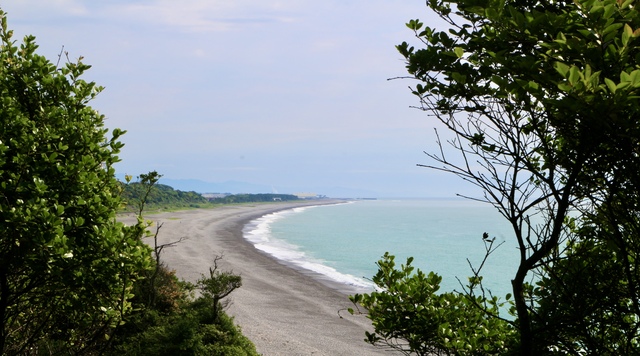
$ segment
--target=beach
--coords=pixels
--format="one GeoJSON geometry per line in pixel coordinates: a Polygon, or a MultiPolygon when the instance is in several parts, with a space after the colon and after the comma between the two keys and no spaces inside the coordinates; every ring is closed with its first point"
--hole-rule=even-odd
{"type": "MultiPolygon", "coordinates": [[[[234,205],[210,209],[189,210],[148,215],[144,218],[162,224],[159,235],[159,244],[169,243],[184,238],[182,242],[163,250],[161,260],[181,278],[193,282],[208,272],[216,256],[224,256],[218,265],[222,270],[231,271],[242,276],[242,287],[230,294],[231,304],[227,310],[246,336],[254,342],[259,353],[266,356],[309,355],[389,355],[389,352],[372,346],[364,342],[365,330],[372,331],[370,321],[364,315],[352,316],[345,309],[353,306],[347,296],[356,292],[345,285],[341,285],[316,274],[293,268],[258,250],[242,237],[242,229],[247,223],[266,214],[299,206],[338,203],[338,201],[305,201],[234,205]]],[[[122,217],[124,223],[132,217],[122,217]]]]}

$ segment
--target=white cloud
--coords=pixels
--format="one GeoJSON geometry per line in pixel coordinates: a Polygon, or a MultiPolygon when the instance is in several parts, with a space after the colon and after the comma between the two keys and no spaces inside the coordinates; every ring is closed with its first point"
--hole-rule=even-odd
{"type": "Polygon", "coordinates": [[[52,15],[73,16],[85,16],[90,12],[82,1],[74,0],[50,0],[46,1],[36,0],[22,0],[11,4],[11,11],[7,11],[10,17],[14,13],[28,13],[32,17],[40,18],[51,17],[52,15]]]}
{"type": "Polygon", "coordinates": [[[131,171],[159,170],[164,173],[202,179],[215,167],[235,168],[232,172],[246,172],[245,176],[215,172],[221,180],[258,176],[248,167],[278,167],[272,172],[274,182],[291,177],[301,180],[321,179],[328,170],[358,169],[397,166],[403,157],[422,150],[432,135],[431,125],[420,112],[406,108],[416,104],[404,81],[386,82],[387,77],[404,74],[402,58],[394,50],[393,45],[412,37],[403,24],[410,18],[421,17],[424,4],[395,0],[352,1],[264,0],[110,0],[106,1],[58,0],[0,0],[3,9],[9,12],[9,26],[16,30],[16,35],[30,33],[37,36],[41,53],[54,61],[63,43],[74,58],[81,54],[92,67],[86,78],[108,87],[92,105],[108,117],[107,126],[126,129],[122,168],[131,171]],[[307,167],[309,177],[302,177],[300,166],[307,167]]]}
{"type": "Polygon", "coordinates": [[[178,1],[158,0],[146,3],[122,4],[111,9],[111,13],[118,13],[123,16],[152,24],[166,25],[187,32],[212,32],[227,31],[240,27],[245,27],[249,25],[261,25],[266,23],[289,22],[296,20],[288,14],[290,7],[281,2],[229,1],[186,0],[178,1]]]}

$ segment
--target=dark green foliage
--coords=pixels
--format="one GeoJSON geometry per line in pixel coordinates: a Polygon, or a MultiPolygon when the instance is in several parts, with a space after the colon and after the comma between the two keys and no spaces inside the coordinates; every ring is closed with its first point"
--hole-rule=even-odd
{"type": "Polygon", "coordinates": [[[130,338],[127,343],[117,347],[112,355],[137,355],[141,356],[152,355],[165,355],[169,356],[178,355],[216,355],[225,356],[229,355],[248,356],[258,355],[253,344],[241,334],[238,328],[233,324],[233,320],[225,314],[221,314],[216,324],[207,322],[206,307],[195,306],[178,314],[160,318],[161,323],[148,327],[145,331],[130,338]]]}
{"type": "Polygon", "coordinates": [[[537,283],[536,293],[539,299],[533,323],[536,338],[542,343],[553,345],[557,350],[570,354],[577,350],[584,349],[595,355],[628,355],[637,354],[639,350],[639,334],[637,317],[636,300],[630,299],[638,293],[630,293],[631,285],[637,282],[637,276],[628,284],[625,271],[625,265],[612,258],[611,250],[600,241],[593,239],[582,242],[567,252],[566,257],[556,262],[556,266],[549,270],[549,275],[537,283]]]}
{"type": "Polygon", "coordinates": [[[132,303],[141,309],[145,308],[155,310],[162,314],[169,314],[180,311],[181,303],[184,303],[190,296],[193,290],[193,286],[188,283],[180,281],[175,275],[175,271],[168,270],[164,264],[160,263],[152,271],[148,271],[143,280],[136,284],[134,290],[135,296],[132,303]],[[155,283],[148,283],[153,279],[155,283]]]}
{"type": "MultiPolygon", "coordinates": [[[[541,2],[524,0],[498,1],[457,0],[450,1],[430,0],[426,4],[451,27],[442,31],[428,27],[416,19],[406,24],[415,34],[418,46],[403,43],[396,47],[405,58],[409,75],[417,81],[411,92],[420,99],[420,107],[447,130],[446,138],[452,152],[439,140],[440,152],[427,155],[436,163],[425,166],[454,174],[482,189],[484,196],[478,199],[492,204],[512,226],[520,262],[512,280],[514,315],[512,341],[521,355],[561,354],[582,355],[640,354],[640,100],[640,14],[636,0],[589,0],[541,2]]],[[[493,319],[491,297],[475,303],[477,314],[493,319]]],[[[476,269],[466,296],[473,296],[474,289],[481,288],[480,268],[476,269]]],[[[387,313],[405,310],[407,298],[399,298],[387,313]]],[[[439,343],[440,352],[458,354],[456,349],[439,343]]],[[[424,284],[413,279],[398,279],[398,285],[424,284]]],[[[497,349],[494,341],[487,339],[481,348],[497,349]]],[[[423,343],[428,346],[433,340],[432,334],[424,333],[423,343]]],[[[392,318],[387,315],[373,314],[374,321],[392,318]]],[[[437,308],[428,314],[434,317],[442,314],[437,308]]],[[[410,346],[418,353],[420,343],[410,346]]],[[[399,322],[398,329],[410,322],[399,322]]]]}
{"type": "MultiPolygon", "coordinates": [[[[215,266],[211,276],[200,279],[198,285],[202,286],[202,295],[193,301],[192,297],[193,285],[178,281],[174,274],[161,266],[155,285],[156,304],[148,305],[149,283],[138,283],[136,291],[140,293],[134,300],[134,305],[141,306],[139,310],[130,317],[114,336],[113,347],[107,354],[116,355],[257,355],[254,345],[243,335],[233,321],[223,310],[222,299],[228,296],[232,291],[240,286],[240,277],[231,273],[218,271],[215,266]]],[[[220,258],[216,258],[214,265],[220,258]]]]}
{"type": "MultiPolygon", "coordinates": [[[[155,265],[144,273],[144,279],[138,281],[134,286],[134,297],[131,301],[136,312],[129,316],[113,337],[109,354],[142,355],[256,355],[255,346],[243,336],[224,311],[229,299],[225,299],[236,289],[241,286],[241,277],[230,272],[219,270],[218,264],[223,256],[215,256],[207,278],[204,274],[195,285],[178,280],[173,271],[168,270],[161,260],[161,255],[164,248],[180,243],[183,239],[163,244],[157,243],[162,224],[158,224],[155,232],[147,231],[147,235],[153,236],[153,254],[155,258],[155,265]],[[193,293],[196,288],[202,293],[197,299],[193,300],[193,293]]],[[[154,171],[138,176],[139,181],[131,190],[135,196],[131,201],[140,222],[144,220],[143,213],[161,175],[154,171]]],[[[126,176],[127,183],[131,180],[131,176],[126,176]]],[[[148,221],[146,226],[151,226],[152,222],[148,221]]]]}
{"type": "Polygon", "coordinates": [[[238,194],[234,195],[230,195],[222,198],[217,198],[212,200],[212,202],[217,203],[229,204],[230,203],[240,203],[263,202],[284,201],[288,201],[299,200],[298,196],[287,194],[238,194]]]}
{"type": "MultiPolygon", "coordinates": [[[[212,307],[210,298],[202,297],[194,302],[189,298],[194,286],[180,282],[161,265],[159,258],[161,247],[154,250],[157,261],[152,260],[152,250],[141,241],[147,226],[142,216],[146,201],[157,198],[152,190],[143,191],[137,202],[137,223],[128,227],[116,221],[116,214],[123,203],[120,194],[126,187],[115,179],[113,165],[122,146],[118,139],[124,132],[115,128],[109,137],[104,125],[104,117],[87,105],[103,89],[80,78],[89,67],[79,60],[59,68],[35,53],[36,47],[33,36],[27,36],[19,47],[15,45],[7,28],[4,13],[0,10],[0,196],[0,355],[72,355],[123,354],[150,355],[256,355],[254,345],[243,336],[224,312],[212,307]]],[[[194,193],[175,193],[170,187],[158,189],[182,202],[205,201],[194,193]]],[[[140,176],[143,190],[153,186],[160,175],[153,172],[140,176]]]]}
{"type": "MultiPolygon", "coordinates": [[[[212,207],[208,200],[201,195],[195,192],[187,192],[176,190],[169,186],[161,184],[154,184],[149,192],[145,202],[147,209],[180,208],[199,208],[212,207]]],[[[123,200],[127,202],[128,209],[133,209],[137,210],[137,205],[145,191],[143,186],[139,181],[134,183],[124,184],[123,196],[123,200]]]]}
{"type": "Polygon", "coordinates": [[[377,263],[379,270],[372,280],[380,290],[369,294],[357,294],[349,298],[356,306],[360,305],[366,309],[375,329],[375,333],[367,333],[367,342],[376,345],[384,345],[407,354],[428,355],[468,355],[505,354],[514,348],[513,344],[515,331],[510,323],[497,317],[500,305],[496,298],[489,299],[455,292],[437,293],[442,278],[432,272],[427,275],[411,266],[412,258],[408,259],[406,264],[396,268],[394,256],[387,254],[377,263]],[[478,313],[479,305],[486,305],[487,313],[478,313]]]}
{"type": "Polygon", "coordinates": [[[79,60],[59,68],[35,52],[37,47],[32,36],[27,36],[19,47],[15,44],[7,27],[4,13],[0,12],[2,23],[0,35],[0,355],[66,352],[76,354],[87,353],[102,347],[111,331],[131,310],[130,302],[132,285],[151,264],[149,248],[140,241],[143,226],[126,227],[116,222],[115,215],[120,205],[120,185],[114,176],[113,164],[118,161],[117,155],[122,146],[118,138],[124,133],[116,128],[108,138],[103,116],[87,105],[102,89],[79,78],[90,67],[79,60]]]}
{"type": "Polygon", "coordinates": [[[242,286],[241,277],[230,272],[219,270],[218,262],[223,258],[219,256],[214,259],[214,266],[209,268],[209,276],[207,277],[203,275],[196,283],[197,288],[200,289],[202,295],[200,299],[204,302],[209,304],[211,309],[214,321],[227,305],[228,304],[221,301],[236,289],[242,286]]]}
{"type": "MultiPolygon", "coordinates": [[[[210,200],[195,192],[187,192],[176,190],[169,186],[155,183],[149,192],[145,204],[147,209],[155,210],[160,209],[199,208],[210,208],[222,204],[249,203],[299,200],[298,196],[287,194],[243,194],[229,195],[225,197],[215,198],[210,200]]],[[[147,192],[143,185],[140,181],[127,184],[123,184],[124,190],[122,195],[128,210],[133,210],[137,211],[140,200],[147,192]]]]}

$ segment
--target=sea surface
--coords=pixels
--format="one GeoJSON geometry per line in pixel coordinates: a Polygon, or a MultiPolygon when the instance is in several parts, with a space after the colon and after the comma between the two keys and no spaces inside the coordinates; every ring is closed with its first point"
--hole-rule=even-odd
{"type": "Polygon", "coordinates": [[[243,235],[259,249],[299,268],[310,270],[363,291],[373,291],[371,279],[377,271],[376,262],[387,252],[396,256],[396,265],[404,264],[409,256],[414,256],[413,265],[425,272],[433,271],[442,276],[441,291],[462,290],[460,282],[465,283],[472,274],[469,263],[478,268],[486,252],[482,234],[487,231],[490,239],[495,238],[495,245],[504,242],[488,259],[481,273],[484,278],[484,285],[496,295],[501,297],[510,292],[510,281],[518,264],[518,249],[509,225],[496,209],[490,205],[463,199],[440,200],[432,199],[405,199],[399,200],[385,199],[381,200],[362,200],[339,204],[296,208],[264,216],[245,226],[243,235]]]}

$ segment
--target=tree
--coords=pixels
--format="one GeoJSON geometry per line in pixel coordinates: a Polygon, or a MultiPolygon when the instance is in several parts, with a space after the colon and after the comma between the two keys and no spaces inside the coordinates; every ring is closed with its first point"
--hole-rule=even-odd
{"type": "Polygon", "coordinates": [[[209,267],[209,277],[203,276],[198,280],[196,285],[200,290],[202,294],[201,299],[206,303],[210,305],[214,321],[216,321],[221,313],[229,304],[229,299],[222,301],[231,294],[236,289],[241,287],[242,283],[241,276],[235,274],[231,271],[219,271],[218,263],[222,258],[222,256],[215,256],[213,263],[213,267],[209,267]]]}
{"type": "Polygon", "coordinates": [[[159,262],[152,278],[156,281],[152,284],[147,281],[137,281],[136,295],[133,301],[136,311],[128,316],[125,323],[113,336],[113,346],[104,354],[112,355],[258,355],[252,342],[242,335],[239,327],[234,324],[234,320],[223,311],[230,301],[226,299],[233,291],[241,286],[241,277],[229,271],[221,271],[218,266],[223,256],[215,256],[208,276],[202,275],[195,285],[178,279],[173,271],[169,271],[164,264],[159,262]],[[193,300],[193,292],[196,287],[202,293],[193,300]],[[153,296],[155,302],[149,303],[153,296]]]}
{"type": "Polygon", "coordinates": [[[131,288],[142,272],[152,264],[150,249],[140,241],[144,228],[141,223],[128,228],[116,221],[116,213],[121,204],[119,182],[115,179],[113,166],[118,160],[118,153],[123,145],[119,140],[124,131],[114,129],[109,138],[104,127],[104,117],[87,104],[103,89],[80,78],[89,67],[80,60],[58,67],[36,53],[37,46],[33,36],[26,36],[20,46],[16,45],[8,28],[4,12],[0,11],[2,24],[0,31],[0,220],[0,354],[81,353],[103,346],[112,330],[130,310],[131,288]]]}
{"type": "MultiPolygon", "coordinates": [[[[385,345],[404,354],[433,355],[450,355],[503,354],[512,348],[514,331],[506,320],[496,317],[504,303],[499,303],[497,296],[488,300],[483,296],[474,296],[453,292],[437,293],[440,287],[441,277],[431,271],[427,276],[419,269],[415,272],[411,264],[414,258],[409,258],[406,264],[397,269],[395,263],[395,257],[387,253],[378,263],[379,270],[372,280],[380,290],[369,294],[357,294],[351,297],[358,313],[363,313],[357,305],[365,306],[368,317],[373,321],[375,333],[366,333],[366,341],[374,345],[385,345]],[[483,305],[485,313],[478,313],[479,305],[483,305]]],[[[348,309],[352,314],[357,313],[352,309],[348,309]]]]}
{"type": "Polygon", "coordinates": [[[128,175],[124,177],[129,179],[125,185],[122,194],[123,199],[127,202],[127,208],[140,215],[142,210],[147,209],[157,210],[157,209],[196,208],[211,206],[206,198],[195,192],[187,192],[173,189],[172,187],[158,183],[159,179],[163,176],[154,171],[145,174],[141,174],[136,182],[131,182],[132,176],[128,175]]]}
{"type": "MultiPolygon", "coordinates": [[[[405,42],[396,47],[406,60],[409,77],[419,82],[411,90],[420,100],[420,108],[438,120],[447,131],[449,147],[438,138],[440,152],[428,155],[435,163],[423,166],[452,173],[481,188],[485,195],[476,199],[493,204],[511,225],[519,250],[520,262],[512,281],[515,320],[511,322],[518,340],[517,352],[525,356],[556,352],[568,354],[622,354],[639,353],[640,307],[639,245],[640,201],[638,194],[640,159],[640,48],[640,17],[635,0],[597,0],[556,1],[430,0],[427,5],[451,27],[446,32],[427,27],[417,19],[407,24],[421,44],[419,49],[405,42]]],[[[484,301],[476,302],[477,312],[492,317],[497,317],[484,301]]],[[[473,298],[475,290],[485,291],[475,280],[470,282],[466,295],[473,298]]],[[[458,353],[444,346],[443,352],[458,353]]]]}

